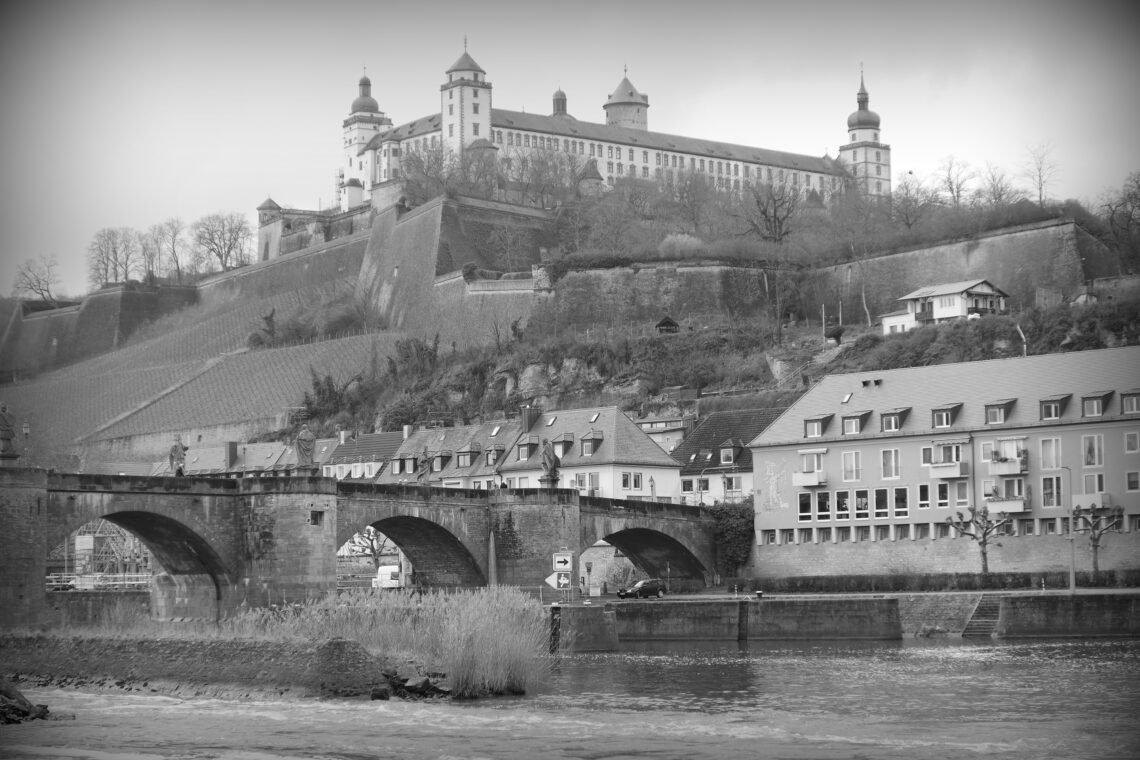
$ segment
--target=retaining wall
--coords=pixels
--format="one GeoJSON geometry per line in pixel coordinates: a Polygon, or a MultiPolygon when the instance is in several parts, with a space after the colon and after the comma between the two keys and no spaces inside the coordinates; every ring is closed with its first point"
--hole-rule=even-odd
{"type": "Polygon", "coordinates": [[[998,624],[995,634],[1000,637],[1115,636],[1140,636],[1140,595],[1131,594],[1075,595],[1010,596],[1002,598],[998,624]]]}

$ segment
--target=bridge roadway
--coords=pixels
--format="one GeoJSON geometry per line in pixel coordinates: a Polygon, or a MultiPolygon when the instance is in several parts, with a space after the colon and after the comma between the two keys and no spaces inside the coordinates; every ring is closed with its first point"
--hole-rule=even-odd
{"type": "Polygon", "coordinates": [[[604,538],[647,574],[708,583],[714,568],[714,521],[703,508],[685,505],[585,497],[574,490],[536,489],[469,490],[343,482],[314,475],[197,478],[135,477],[57,473],[34,469],[0,469],[0,512],[6,529],[0,533],[0,625],[48,625],[58,616],[44,582],[47,555],[79,527],[100,517],[124,528],[144,542],[161,568],[152,585],[152,609],[157,618],[223,618],[242,607],[259,607],[321,597],[336,590],[336,549],[368,524],[374,526],[403,550],[415,568],[417,582],[425,586],[455,588],[502,584],[535,590],[552,571],[552,553],[569,550],[576,556],[571,578],[578,578],[577,556],[604,538]]]}

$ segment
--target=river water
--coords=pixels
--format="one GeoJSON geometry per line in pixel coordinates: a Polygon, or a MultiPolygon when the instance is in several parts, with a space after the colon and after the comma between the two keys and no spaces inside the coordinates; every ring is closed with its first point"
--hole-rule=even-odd
{"type": "Polygon", "coordinates": [[[175,699],[154,694],[29,688],[29,699],[75,718],[0,727],[0,758],[96,760],[247,760],[400,758],[404,760],[681,760],[748,758],[831,759],[988,758],[1134,760],[1140,755],[1140,640],[967,641],[952,639],[878,643],[688,643],[625,645],[620,653],[561,657],[548,685],[527,696],[463,702],[175,699]]]}

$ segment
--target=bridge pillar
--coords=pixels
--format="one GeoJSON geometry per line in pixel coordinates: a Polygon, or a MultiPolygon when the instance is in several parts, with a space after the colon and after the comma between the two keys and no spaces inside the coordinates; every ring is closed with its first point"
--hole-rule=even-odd
{"type": "Polygon", "coordinates": [[[251,478],[242,480],[241,498],[244,508],[244,524],[239,526],[244,547],[244,565],[237,570],[237,582],[221,600],[220,613],[225,617],[243,603],[251,607],[289,604],[322,597],[336,590],[336,560],[337,502],[336,481],[319,477],[251,478]]]}
{"type": "Polygon", "coordinates": [[[47,472],[37,469],[0,468],[0,556],[3,560],[0,564],[0,625],[15,627],[35,625],[45,614],[46,604],[44,588],[47,550],[43,516],[47,501],[47,472]]]}
{"type": "MultiPolygon", "coordinates": [[[[490,505],[492,518],[491,527],[494,537],[495,575],[499,584],[534,590],[546,588],[545,579],[552,573],[552,554],[561,551],[573,552],[576,566],[580,539],[580,516],[577,492],[572,490],[537,490],[528,490],[492,492],[490,505]]],[[[577,567],[571,567],[571,588],[577,588],[577,567]]]]}

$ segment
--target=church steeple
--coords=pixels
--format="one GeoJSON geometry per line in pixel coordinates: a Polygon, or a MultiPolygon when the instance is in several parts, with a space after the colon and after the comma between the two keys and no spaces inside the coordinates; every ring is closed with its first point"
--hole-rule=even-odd
{"type": "Polygon", "coordinates": [[[486,80],[486,73],[466,51],[466,39],[464,53],[446,72],[447,80],[441,87],[441,120],[442,142],[445,148],[456,154],[461,153],[465,146],[477,140],[491,140],[492,85],[486,80]]]}
{"type": "Polygon", "coordinates": [[[869,95],[865,85],[864,75],[861,68],[859,89],[857,93],[857,110],[851,113],[847,121],[849,142],[840,148],[840,160],[847,168],[855,185],[865,194],[873,196],[889,196],[891,187],[890,162],[890,146],[880,140],[880,116],[869,108],[869,95]]]}

